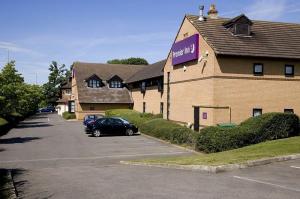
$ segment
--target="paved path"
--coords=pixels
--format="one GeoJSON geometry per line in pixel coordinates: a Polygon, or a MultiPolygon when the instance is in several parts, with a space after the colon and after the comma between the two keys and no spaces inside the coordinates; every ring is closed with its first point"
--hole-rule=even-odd
{"type": "Polygon", "coordinates": [[[20,198],[138,198],[247,198],[299,198],[300,192],[300,161],[297,160],[247,169],[227,173],[215,174],[209,174],[193,171],[120,165],[118,161],[146,157],[180,155],[186,155],[190,152],[141,136],[116,136],[96,138],[90,137],[84,133],[81,122],[66,122],[53,113],[48,115],[39,115],[25,121],[17,128],[12,130],[0,139],[0,167],[13,169],[16,185],[20,198]]]}

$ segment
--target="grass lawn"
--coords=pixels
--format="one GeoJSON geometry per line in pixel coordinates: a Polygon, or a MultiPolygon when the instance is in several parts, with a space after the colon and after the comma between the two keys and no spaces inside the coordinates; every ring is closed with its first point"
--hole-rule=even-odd
{"type": "Polygon", "coordinates": [[[241,163],[245,162],[249,160],[253,160],[271,157],[294,154],[300,153],[300,136],[290,138],[271,141],[266,142],[245,147],[238,149],[216,153],[206,154],[202,154],[189,156],[173,157],[152,159],[136,160],[131,162],[155,163],[187,165],[210,165],[215,166],[219,165],[237,163],[241,163]]]}
{"type": "Polygon", "coordinates": [[[8,171],[4,169],[0,169],[0,198],[3,199],[8,198],[9,194],[9,190],[5,189],[4,188],[7,183],[8,181],[9,183],[9,179],[7,178],[8,172],[8,171]]]}

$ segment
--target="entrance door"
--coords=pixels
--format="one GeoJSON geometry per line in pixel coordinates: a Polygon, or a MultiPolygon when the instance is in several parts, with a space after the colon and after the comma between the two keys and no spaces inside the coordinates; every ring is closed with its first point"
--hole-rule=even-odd
{"type": "Polygon", "coordinates": [[[200,114],[200,107],[194,107],[194,129],[195,131],[199,131],[200,122],[199,118],[200,114]]]}

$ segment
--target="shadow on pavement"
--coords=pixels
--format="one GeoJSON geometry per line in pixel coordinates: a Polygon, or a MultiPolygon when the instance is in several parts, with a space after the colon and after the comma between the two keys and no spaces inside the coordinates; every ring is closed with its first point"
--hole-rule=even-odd
{"type": "Polygon", "coordinates": [[[31,123],[33,124],[27,123],[21,123],[16,127],[15,127],[16,129],[31,128],[35,128],[48,127],[53,126],[53,125],[46,123],[35,123],[37,124],[31,123]]]}
{"type": "Polygon", "coordinates": [[[13,144],[24,143],[29,142],[35,140],[42,139],[39,137],[14,137],[16,138],[12,138],[0,139],[0,144],[13,144]]]}

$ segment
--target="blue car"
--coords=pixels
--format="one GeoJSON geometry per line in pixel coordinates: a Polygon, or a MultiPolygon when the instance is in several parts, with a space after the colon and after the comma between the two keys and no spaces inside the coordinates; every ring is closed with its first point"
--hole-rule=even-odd
{"type": "Polygon", "coordinates": [[[86,133],[90,133],[91,132],[93,128],[93,124],[94,124],[96,120],[104,117],[104,115],[98,114],[93,115],[95,114],[91,115],[87,115],[84,117],[83,124],[85,127],[85,131],[86,133]]]}

